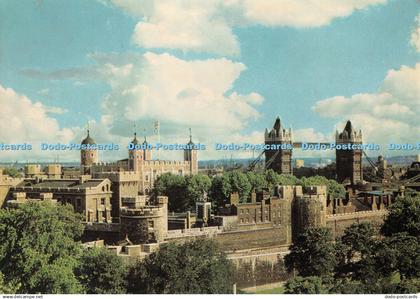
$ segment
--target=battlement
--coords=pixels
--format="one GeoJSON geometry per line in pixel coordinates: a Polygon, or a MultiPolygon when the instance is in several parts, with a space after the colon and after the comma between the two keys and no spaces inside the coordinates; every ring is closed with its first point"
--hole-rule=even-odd
{"type": "Polygon", "coordinates": [[[143,161],[144,165],[151,166],[171,166],[169,165],[178,166],[189,166],[191,162],[187,161],[168,160],[145,160],[147,161],[143,161]]]}
{"type": "Polygon", "coordinates": [[[334,214],[330,214],[326,215],[327,220],[332,219],[339,219],[343,218],[350,219],[356,218],[360,216],[369,216],[384,215],[388,213],[389,212],[385,209],[381,210],[372,210],[360,211],[345,213],[334,214]]]}
{"type": "Polygon", "coordinates": [[[143,217],[147,218],[156,217],[161,217],[163,216],[163,212],[161,207],[155,206],[147,206],[147,207],[132,209],[134,208],[130,208],[122,207],[120,210],[120,217],[143,217]]]}
{"type": "Polygon", "coordinates": [[[357,131],[353,128],[351,121],[348,121],[343,131],[340,134],[337,130],[336,133],[336,143],[362,143],[362,132],[361,130],[357,131]]]}
{"type": "Polygon", "coordinates": [[[139,172],[133,171],[123,170],[119,170],[117,171],[107,171],[93,172],[93,177],[96,178],[107,178],[114,182],[133,181],[137,181],[139,178],[139,172]]]}

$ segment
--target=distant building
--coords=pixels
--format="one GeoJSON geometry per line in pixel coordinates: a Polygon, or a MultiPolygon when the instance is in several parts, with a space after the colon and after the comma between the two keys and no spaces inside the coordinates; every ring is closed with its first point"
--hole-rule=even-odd
{"type": "Polygon", "coordinates": [[[13,195],[13,199],[8,200],[7,203],[7,207],[17,207],[22,204],[33,201],[36,202],[44,201],[48,201],[55,204],[57,203],[57,200],[53,199],[53,194],[51,193],[41,193],[39,194],[39,198],[31,198],[26,196],[28,195],[24,192],[14,192],[13,195]]]}
{"type": "Polygon", "coordinates": [[[265,144],[275,147],[275,149],[271,149],[265,150],[265,161],[267,169],[272,169],[278,173],[283,174],[293,174],[292,161],[292,150],[293,146],[292,139],[292,132],[291,128],[287,129],[283,129],[281,122],[278,116],[271,131],[265,130],[265,144]]]}
{"type": "MultiPolygon", "coordinates": [[[[336,149],[336,163],[337,181],[341,183],[347,181],[353,184],[363,180],[362,169],[362,149],[336,149]]],[[[340,133],[336,132],[336,144],[341,146],[342,145],[353,145],[362,144],[362,134],[361,130],[357,131],[353,128],[351,121],[347,121],[344,131],[340,133]]]]}
{"type": "Polygon", "coordinates": [[[111,216],[111,181],[107,179],[91,179],[90,176],[82,176],[78,179],[25,179],[15,186],[10,188],[8,198],[10,200],[16,200],[16,193],[24,194],[26,199],[36,199],[43,198],[43,194],[52,194],[53,199],[63,203],[69,203],[73,206],[75,211],[84,214],[84,222],[102,222],[109,223],[112,221],[111,216]]]}
{"type": "Polygon", "coordinates": [[[300,159],[296,159],[295,162],[295,167],[299,169],[300,168],[304,167],[305,163],[304,165],[304,160],[300,159]]]}
{"type": "Polygon", "coordinates": [[[92,165],[98,163],[98,149],[94,147],[96,144],[95,140],[90,136],[90,132],[91,131],[87,130],[87,136],[81,143],[82,146],[87,147],[81,149],[81,166],[80,168],[81,174],[91,174],[90,169],[92,165]]]}
{"type": "MultiPolygon", "coordinates": [[[[170,173],[178,175],[189,175],[198,173],[198,156],[191,135],[188,143],[189,149],[184,150],[184,161],[152,160],[152,153],[145,137],[142,145],[138,140],[136,132],[131,143],[134,148],[128,150],[128,158],[111,163],[103,163],[93,162],[93,157],[97,157],[92,153],[81,152],[81,167],[86,170],[95,177],[106,177],[108,174],[114,176],[112,173],[121,172],[126,172],[135,173],[138,189],[138,193],[147,195],[151,191],[158,176],[165,173],[170,173]],[[86,156],[92,158],[86,161],[86,156]]],[[[90,136],[88,142],[93,142],[90,136]]],[[[82,143],[86,141],[85,139],[82,143]]]]}
{"type": "Polygon", "coordinates": [[[168,211],[167,207],[168,203],[168,198],[160,195],[156,200],[152,201],[147,195],[122,199],[122,206],[120,210],[120,239],[126,238],[135,244],[155,243],[163,241],[166,236],[168,228],[168,211]]]}

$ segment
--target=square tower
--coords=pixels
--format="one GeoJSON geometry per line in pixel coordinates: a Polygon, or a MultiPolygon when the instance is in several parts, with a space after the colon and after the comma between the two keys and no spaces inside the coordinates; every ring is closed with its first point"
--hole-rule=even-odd
{"type": "MultiPolygon", "coordinates": [[[[352,185],[358,182],[363,180],[362,167],[362,149],[336,149],[336,165],[337,181],[341,183],[347,180],[349,180],[352,185]]],[[[355,144],[362,144],[362,134],[361,130],[357,131],[353,128],[350,119],[346,124],[346,125],[342,133],[336,132],[336,145],[344,145],[351,146],[355,144]]]]}
{"type": "Polygon", "coordinates": [[[293,174],[292,161],[292,150],[293,146],[292,141],[292,133],[291,128],[287,129],[283,129],[281,123],[280,119],[278,116],[270,133],[266,128],[265,135],[265,144],[270,145],[271,149],[265,150],[265,164],[267,169],[272,169],[280,174],[293,174]]]}

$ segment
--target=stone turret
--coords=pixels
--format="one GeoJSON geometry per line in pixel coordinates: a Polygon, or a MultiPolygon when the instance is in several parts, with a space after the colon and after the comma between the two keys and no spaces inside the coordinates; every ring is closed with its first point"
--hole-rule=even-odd
{"type": "MultiPolygon", "coordinates": [[[[355,184],[358,182],[363,180],[362,167],[362,149],[348,149],[336,149],[336,165],[337,181],[341,183],[347,180],[349,180],[351,184],[355,184]]],[[[362,144],[362,134],[361,130],[357,131],[353,128],[351,121],[348,120],[344,129],[340,134],[337,130],[336,135],[336,141],[337,147],[342,146],[347,146],[347,147],[359,144],[362,144]]]]}
{"type": "Polygon", "coordinates": [[[293,238],[295,238],[306,230],[311,227],[326,227],[326,216],[327,190],[326,186],[314,186],[310,187],[304,188],[302,195],[296,195],[293,205],[293,211],[292,215],[293,225],[293,238]]]}
{"type": "Polygon", "coordinates": [[[94,164],[98,163],[98,151],[96,147],[96,143],[94,139],[90,136],[90,132],[91,131],[87,130],[87,135],[85,139],[81,141],[81,174],[90,174],[91,172],[91,166],[94,164]]]}
{"type": "Polygon", "coordinates": [[[265,144],[270,145],[276,147],[275,149],[270,149],[265,151],[266,161],[266,166],[268,169],[272,169],[278,173],[283,174],[293,174],[292,161],[292,150],[293,146],[292,139],[292,128],[286,129],[283,128],[279,117],[278,116],[272,128],[269,132],[266,128],[265,135],[265,144]]]}
{"type": "Polygon", "coordinates": [[[189,162],[189,168],[190,174],[197,174],[198,172],[198,155],[197,151],[194,147],[194,142],[193,144],[192,139],[191,128],[190,130],[190,138],[188,144],[189,148],[184,150],[184,161],[189,162]]]}

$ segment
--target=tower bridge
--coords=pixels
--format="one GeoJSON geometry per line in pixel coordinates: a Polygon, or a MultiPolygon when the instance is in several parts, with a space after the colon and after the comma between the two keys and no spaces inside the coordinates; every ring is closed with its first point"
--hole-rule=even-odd
{"type": "MultiPolygon", "coordinates": [[[[270,145],[280,145],[276,151],[270,149],[262,151],[254,161],[249,164],[249,169],[253,169],[262,159],[265,154],[265,168],[273,170],[280,174],[293,174],[292,159],[292,153],[293,149],[302,148],[303,142],[294,142],[292,139],[292,132],[291,128],[286,129],[282,126],[280,118],[278,116],[271,130],[265,130],[265,144],[270,145]],[[283,144],[291,144],[292,146],[287,149],[281,149],[283,144]]],[[[363,179],[362,168],[362,153],[367,154],[360,149],[345,150],[343,149],[336,149],[337,181],[342,182],[349,179],[354,184],[363,179]]],[[[351,121],[348,120],[344,129],[340,134],[337,130],[335,144],[362,144],[362,134],[361,130],[357,131],[353,128],[351,121]]],[[[305,142],[305,144],[310,145],[330,146],[331,143],[321,142],[305,142]]]]}

